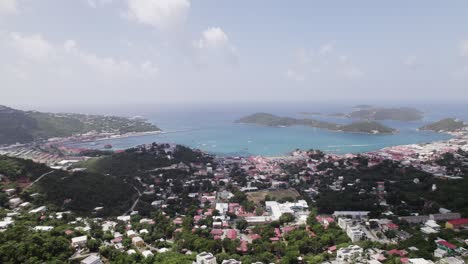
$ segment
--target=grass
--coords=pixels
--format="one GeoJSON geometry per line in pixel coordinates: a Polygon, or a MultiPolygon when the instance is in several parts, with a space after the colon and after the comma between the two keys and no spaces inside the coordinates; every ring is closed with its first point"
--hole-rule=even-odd
{"type": "Polygon", "coordinates": [[[251,192],[247,193],[247,198],[251,201],[257,204],[260,204],[265,198],[268,194],[273,200],[277,200],[289,197],[296,198],[300,196],[298,192],[295,189],[289,188],[290,189],[276,190],[261,191],[255,192],[251,192]]]}

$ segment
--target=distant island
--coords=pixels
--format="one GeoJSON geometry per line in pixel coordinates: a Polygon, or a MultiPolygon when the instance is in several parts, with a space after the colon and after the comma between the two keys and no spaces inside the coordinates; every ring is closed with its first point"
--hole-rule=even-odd
{"type": "Polygon", "coordinates": [[[464,121],[453,118],[446,118],[436,122],[426,125],[418,129],[422,130],[426,130],[438,132],[455,132],[461,130],[465,128],[468,128],[468,123],[467,125],[464,121]]]}
{"type": "Polygon", "coordinates": [[[342,125],[334,123],[311,119],[299,119],[288,117],[282,117],[274,115],[267,113],[256,113],[251,115],[243,117],[235,121],[237,123],[241,123],[254,124],[263,126],[280,127],[287,127],[296,125],[300,125],[307,126],[334,131],[338,131],[355,133],[378,134],[388,134],[395,133],[398,131],[374,121],[370,121],[356,122],[346,125],[342,125]]]}
{"type": "Polygon", "coordinates": [[[322,113],[318,112],[301,112],[298,114],[305,115],[322,115],[322,113]]]}
{"type": "Polygon", "coordinates": [[[380,121],[384,120],[407,121],[415,121],[423,119],[423,112],[420,111],[414,108],[407,107],[393,108],[380,108],[368,107],[364,107],[360,106],[358,110],[354,111],[349,114],[349,117],[355,119],[372,120],[376,120],[380,121]]]}
{"type": "Polygon", "coordinates": [[[54,137],[68,137],[77,134],[82,134],[90,132],[123,134],[133,132],[138,132],[161,131],[158,127],[144,120],[113,116],[93,115],[62,113],[48,113],[33,111],[24,111],[11,108],[4,106],[0,106],[0,145],[20,143],[28,143],[37,140],[46,139],[54,137]]]}
{"type": "Polygon", "coordinates": [[[361,104],[353,106],[353,108],[358,109],[362,109],[373,108],[373,106],[368,104],[361,104]]]}

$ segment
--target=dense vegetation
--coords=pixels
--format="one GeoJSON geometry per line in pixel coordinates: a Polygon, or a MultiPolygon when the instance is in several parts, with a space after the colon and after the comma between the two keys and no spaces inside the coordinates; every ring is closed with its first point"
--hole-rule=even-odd
{"type": "MultiPolygon", "coordinates": [[[[98,173],[82,172],[70,172],[57,170],[53,170],[42,164],[34,163],[33,161],[3,156],[0,156],[0,172],[5,178],[1,185],[5,188],[17,187],[21,189],[26,187],[40,176],[48,172],[53,172],[44,177],[29,189],[22,194],[22,198],[27,201],[35,202],[39,205],[46,204],[64,210],[72,210],[81,214],[89,214],[96,207],[102,206],[105,208],[99,213],[103,215],[116,215],[124,212],[129,208],[136,193],[134,189],[120,178],[113,177],[98,173]],[[29,196],[33,191],[38,191],[45,195],[38,201],[29,196]]],[[[5,201],[2,193],[0,201],[2,206],[5,201]]]]}
{"type": "Polygon", "coordinates": [[[70,173],[64,172],[58,172],[43,178],[38,184],[38,189],[45,194],[45,199],[63,210],[70,210],[82,214],[89,214],[96,207],[105,207],[99,211],[99,215],[118,215],[124,213],[131,205],[136,196],[136,192],[129,184],[125,183],[122,179],[97,173],[81,172],[70,173]]]}
{"type": "Polygon", "coordinates": [[[323,129],[334,131],[339,131],[357,133],[392,133],[396,132],[396,130],[381,124],[377,122],[357,122],[346,125],[342,125],[318,120],[310,119],[297,119],[289,117],[281,117],[266,113],[257,113],[244,117],[235,122],[240,123],[255,124],[265,126],[289,126],[300,125],[313,127],[323,129]]]}
{"type": "Polygon", "coordinates": [[[130,119],[122,117],[76,114],[65,114],[45,113],[33,111],[23,111],[10,108],[4,106],[0,106],[0,145],[4,144],[25,143],[40,139],[45,139],[53,137],[62,137],[85,133],[92,131],[101,132],[108,132],[119,133],[157,131],[160,129],[154,125],[139,119],[130,119]]]}
{"type": "Polygon", "coordinates": [[[444,131],[451,132],[455,131],[468,127],[468,125],[463,122],[463,121],[452,118],[446,118],[430,124],[424,126],[419,129],[422,130],[427,130],[439,132],[440,131],[444,131]]]}
{"type": "Polygon", "coordinates": [[[340,130],[347,132],[360,133],[376,133],[387,134],[394,133],[397,131],[394,129],[386,126],[374,121],[365,121],[361,122],[354,122],[348,125],[341,126],[340,130]]]}
{"type": "Polygon", "coordinates": [[[31,181],[36,179],[36,178],[45,173],[52,170],[43,164],[36,163],[30,160],[26,160],[17,158],[4,156],[0,155],[0,175],[6,176],[10,181],[23,180],[31,181]]]}
{"type": "MultiPolygon", "coordinates": [[[[388,208],[379,204],[381,200],[376,190],[377,182],[383,181],[385,185],[385,200],[395,214],[404,216],[413,213],[428,214],[437,212],[441,207],[450,209],[468,217],[468,209],[465,202],[468,198],[466,190],[468,186],[468,169],[462,165],[460,161],[457,162],[451,153],[441,158],[438,162],[449,166],[453,166],[455,171],[462,170],[458,173],[463,176],[461,180],[449,181],[435,177],[412,166],[406,167],[397,162],[385,161],[376,166],[367,167],[367,159],[361,156],[355,160],[362,164],[355,169],[347,169],[344,161],[340,161],[338,167],[330,163],[324,163],[319,166],[321,170],[326,171],[325,175],[336,175],[343,176],[343,188],[339,191],[333,191],[328,187],[336,177],[321,177],[319,188],[320,194],[315,198],[318,209],[321,213],[330,213],[341,210],[359,210],[370,211],[377,215],[388,208]],[[436,190],[431,189],[435,186],[436,190]]],[[[459,152],[461,157],[468,158],[467,152],[459,152]]]]}

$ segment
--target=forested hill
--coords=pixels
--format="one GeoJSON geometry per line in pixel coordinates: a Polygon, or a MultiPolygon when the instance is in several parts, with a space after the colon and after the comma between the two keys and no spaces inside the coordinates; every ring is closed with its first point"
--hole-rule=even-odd
{"type": "MultiPolygon", "coordinates": [[[[149,185],[154,184],[155,175],[164,174],[161,178],[160,188],[167,188],[172,181],[177,186],[172,187],[175,193],[182,186],[182,182],[189,174],[187,169],[191,163],[204,164],[212,162],[212,157],[186,147],[178,145],[174,146],[166,144],[152,144],[148,147],[141,146],[127,150],[123,152],[88,160],[88,162],[77,165],[84,166],[87,170],[72,172],[73,171],[53,170],[45,165],[22,159],[9,157],[0,155],[0,189],[16,188],[21,193],[20,197],[24,201],[31,202],[37,206],[45,205],[61,211],[70,210],[81,215],[90,215],[96,207],[104,207],[98,212],[100,216],[116,216],[128,211],[138,196],[137,189],[143,193],[149,185]],[[36,192],[41,196],[30,196],[36,192]],[[31,185],[36,179],[40,180],[31,185]],[[47,175],[39,179],[43,174],[47,175]],[[169,167],[173,169],[164,169],[169,167]]],[[[148,201],[140,201],[136,209],[143,213],[151,207],[151,201],[156,200],[158,196],[146,196],[148,201]]],[[[7,206],[7,196],[1,191],[0,196],[0,207],[7,206]]]]}
{"type": "Polygon", "coordinates": [[[0,145],[20,143],[27,143],[39,139],[45,139],[53,137],[65,137],[94,131],[99,132],[109,132],[121,134],[131,132],[137,132],[160,131],[158,127],[146,121],[139,119],[131,119],[122,117],[95,115],[90,115],[67,113],[48,113],[33,111],[24,111],[11,108],[4,106],[0,106],[0,145]]]}
{"type": "MultiPolygon", "coordinates": [[[[24,201],[31,202],[38,206],[44,205],[55,208],[59,210],[71,210],[79,214],[88,214],[92,212],[95,207],[105,207],[100,213],[103,215],[117,215],[127,211],[136,195],[136,191],[121,178],[97,173],[86,172],[71,172],[51,169],[43,164],[35,163],[32,161],[4,156],[0,156],[0,175],[3,175],[0,184],[1,189],[15,188],[21,192],[20,198],[24,201]],[[31,185],[34,181],[46,173],[46,175],[31,185]],[[30,195],[36,192],[41,194],[38,196],[30,195]]],[[[8,199],[3,191],[0,195],[0,207],[5,206],[8,199]]]]}

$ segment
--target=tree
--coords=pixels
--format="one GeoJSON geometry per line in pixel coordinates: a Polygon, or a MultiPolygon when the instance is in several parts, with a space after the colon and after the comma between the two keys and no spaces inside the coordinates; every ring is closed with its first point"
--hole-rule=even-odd
{"type": "Polygon", "coordinates": [[[294,215],[290,213],[285,213],[281,215],[279,219],[280,224],[283,225],[283,224],[293,222],[295,219],[294,215]]]}
{"type": "Polygon", "coordinates": [[[242,231],[244,231],[248,226],[248,222],[244,219],[239,219],[236,223],[237,230],[238,229],[242,231]]]}
{"type": "Polygon", "coordinates": [[[94,252],[98,251],[100,246],[101,246],[101,242],[99,240],[95,239],[91,239],[87,241],[87,244],[86,244],[89,250],[94,252]]]}

